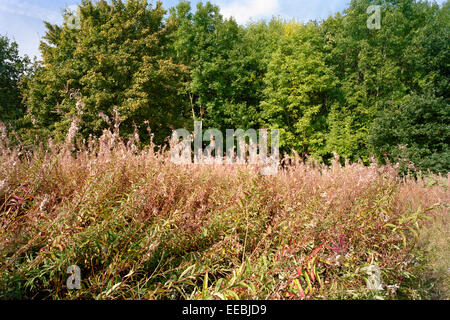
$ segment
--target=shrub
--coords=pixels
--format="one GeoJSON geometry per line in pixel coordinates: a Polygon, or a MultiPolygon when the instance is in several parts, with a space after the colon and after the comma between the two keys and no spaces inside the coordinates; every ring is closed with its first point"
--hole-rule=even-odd
{"type": "Polygon", "coordinates": [[[434,258],[418,240],[429,219],[448,216],[448,177],[433,177],[415,180],[399,177],[391,166],[365,166],[359,163],[341,165],[337,158],[329,167],[312,162],[304,163],[296,159],[285,159],[289,164],[275,176],[261,176],[253,166],[178,166],[172,163],[167,152],[152,145],[141,150],[135,143],[123,141],[117,133],[106,131],[101,138],[78,144],[77,152],[69,145],[53,145],[28,151],[9,147],[4,141],[0,150],[0,296],[5,299],[315,299],[430,298],[429,281],[422,276],[432,269],[434,258]],[[66,270],[71,264],[81,267],[81,290],[69,291],[66,286],[66,270]],[[367,271],[368,266],[379,266],[383,291],[376,292],[366,289],[367,271]]]}

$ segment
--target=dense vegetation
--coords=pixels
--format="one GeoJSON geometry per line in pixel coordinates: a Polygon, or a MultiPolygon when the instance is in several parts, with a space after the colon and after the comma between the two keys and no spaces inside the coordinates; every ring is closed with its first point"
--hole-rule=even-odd
{"type": "Polygon", "coordinates": [[[41,44],[42,60],[39,64],[18,56],[16,44],[1,36],[0,42],[0,299],[18,298],[175,299],[411,299],[450,298],[449,191],[450,156],[448,147],[450,115],[449,86],[450,2],[442,6],[414,0],[352,0],[347,10],[323,21],[302,23],[274,18],[241,26],[232,19],[224,19],[216,5],[199,3],[194,11],[186,0],[166,11],[161,4],[140,0],[82,1],[80,8],[80,28],[73,28],[69,18],[62,26],[46,23],[47,31],[41,44]],[[161,147],[174,128],[193,129],[194,120],[203,120],[203,128],[236,129],[278,128],[281,133],[281,149],[287,153],[277,176],[261,176],[256,166],[185,166],[172,164],[167,149],[161,147]],[[67,291],[65,274],[69,265],[78,265],[83,273],[81,290],[67,291]],[[382,6],[382,29],[368,29],[366,9],[373,3],[382,6]],[[378,266],[381,270],[379,290],[368,290],[369,269],[378,266]]]}
{"type": "Polygon", "coordinates": [[[15,124],[25,115],[26,111],[24,106],[21,102],[21,96],[18,84],[22,77],[28,73],[29,71],[30,62],[28,58],[22,58],[19,56],[17,43],[10,41],[6,36],[0,36],[0,122],[6,122],[15,124]]]}
{"type": "MultiPolygon", "coordinates": [[[[157,144],[162,143],[175,127],[193,128],[193,119],[203,120],[205,127],[226,128],[280,128],[282,151],[290,153],[293,149],[302,156],[312,156],[328,164],[334,152],[351,161],[361,159],[368,165],[371,153],[382,160],[396,161],[405,155],[412,168],[447,173],[450,167],[448,148],[450,107],[449,103],[450,7],[448,1],[442,6],[413,0],[377,1],[353,0],[345,11],[320,22],[301,23],[276,19],[240,26],[232,19],[224,19],[216,5],[199,3],[194,11],[186,0],[166,12],[161,3],[149,4],[145,1],[97,1],[83,0],[80,8],[81,28],[73,28],[66,23],[62,26],[46,24],[48,30],[41,45],[43,61],[33,74],[25,78],[21,85],[24,106],[19,107],[17,114],[2,116],[2,121],[22,114],[25,107],[29,112],[21,121],[21,139],[24,144],[33,144],[37,136],[62,140],[71,127],[79,127],[78,138],[88,139],[89,135],[100,136],[117,109],[121,116],[121,135],[132,136],[135,127],[141,129],[150,124],[157,144]],[[369,16],[366,11],[370,4],[382,5],[382,29],[368,29],[366,22],[369,16]]],[[[17,104],[17,93],[6,97],[2,94],[0,106],[12,111],[17,104]]],[[[8,89],[20,72],[9,75],[8,89]]]]}
{"type": "Polygon", "coordinates": [[[139,145],[121,140],[118,133],[107,131],[101,138],[91,140],[88,147],[80,145],[75,158],[70,144],[27,151],[9,146],[5,139],[0,144],[0,298],[43,299],[373,299],[412,299],[449,298],[450,278],[448,191],[449,178],[434,176],[425,179],[399,178],[393,166],[348,164],[343,168],[336,157],[330,167],[313,162],[304,164],[299,158],[288,160],[291,164],[274,176],[261,176],[253,166],[182,166],[172,164],[168,154],[152,145],[138,152],[139,145]],[[81,270],[81,290],[67,290],[67,267],[76,264],[81,270]],[[381,270],[377,291],[367,289],[368,271],[376,265],[381,270]]]}

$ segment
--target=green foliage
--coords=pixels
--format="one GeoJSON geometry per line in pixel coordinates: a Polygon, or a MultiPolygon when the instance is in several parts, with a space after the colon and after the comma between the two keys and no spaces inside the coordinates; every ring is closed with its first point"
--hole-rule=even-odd
{"type": "MultiPolygon", "coordinates": [[[[374,152],[379,159],[387,151],[391,160],[399,156],[397,144],[406,143],[412,148],[413,142],[408,138],[391,139],[381,128],[396,120],[387,118],[399,105],[411,105],[399,111],[414,109],[413,96],[428,96],[443,108],[443,114],[430,121],[440,127],[445,126],[449,87],[450,7],[448,1],[443,6],[415,0],[352,0],[347,9],[323,21],[303,24],[274,18],[269,22],[260,21],[242,26],[222,16],[217,5],[199,2],[194,11],[188,1],[182,1],[166,13],[158,1],[154,7],[143,0],[109,2],[84,0],[81,5],[81,30],[71,29],[65,24],[61,26],[46,24],[48,30],[41,45],[43,60],[33,75],[24,79],[21,86],[28,114],[17,122],[23,143],[32,145],[36,135],[64,140],[68,132],[78,132],[78,137],[99,136],[113,121],[109,119],[120,113],[121,134],[129,136],[145,124],[151,128],[159,145],[171,134],[171,129],[183,127],[192,129],[193,120],[202,120],[204,127],[221,129],[278,128],[281,132],[281,152],[295,151],[303,156],[311,156],[328,164],[334,152],[351,161],[361,160],[368,165],[374,152]],[[381,30],[372,30],[367,27],[367,8],[373,4],[381,5],[381,30]]],[[[431,129],[421,132],[423,142],[417,142],[421,151],[402,153],[403,162],[411,162],[419,168],[445,172],[447,159],[437,156],[446,145],[434,137],[431,129]]],[[[397,122],[406,125],[405,133],[419,120],[413,114],[411,119],[397,122]]],[[[411,115],[404,113],[402,120],[411,115]]]]}
{"type": "Polygon", "coordinates": [[[161,142],[170,134],[170,125],[179,126],[183,124],[185,109],[179,94],[184,67],[173,62],[166,54],[167,39],[168,33],[163,20],[165,12],[159,1],[154,8],[145,1],[135,0],[126,2],[116,1],[109,4],[105,1],[94,2],[86,0],[80,5],[81,19],[81,29],[71,29],[65,24],[61,26],[46,24],[48,30],[41,45],[43,64],[34,77],[28,81],[24,89],[24,100],[30,110],[29,115],[38,127],[48,129],[61,140],[76,117],[80,120],[80,132],[85,139],[89,134],[100,135],[103,129],[107,128],[107,123],[100,117],[99,113],[112,117],[116,108],[120,113],[123,129],[122,134],[129,135],[133,132],[133,125],[141,126],[147,120],[154,131],[156,141],[161,142]],[[80,104],[72,95],[78,92],[82,97],[80,104]]]}
{"type": "Polygon", "coordinates": [[[450,169],[449,136],[450,111],[449,98],[449,1],[442,6],[414,0],[352,0],[347,10],[323,21],[304,23],[275,19],[242,25],[222,17],[218,6],[200,2],[193,13],[189,2],[183,0],[166,14],[160,1],[153,5],[144,0],[82,1],[80,29],[46,23],[47,32],[40,47],[43,61],[30,67],[28,59],[18,57],[17,45],[0,36],[0,121],[7,121],[17,128],[17,145],[13,146],[0,122],[0,298],[95,299],[412,299],[448,296],[448,275],[448,241],[427,236],[424,244],[423,233],[448,232],[448,173],[450,169]],[[192,128],[193,120],[204,120],[204,127],[226,128],[278,128],[281,132],[281,150],[319,159],[328,165],[285,158],[285,168],[275,176],[260,176],[253,166],[228,167],[178,166],[169,161],[169,152],[152,144],[141,149],[138,132],[144,126],[149,126],[159,147],[176,127],[192,128]],[[65,283],[67,266],[76,264],[82,268],[82,289],[68,292],[65,283]],[[383,289],[375,293],[366,287],[368,266],[380,266],[383,289]],[[367,29],[367,9],[372,3],[382,6],[381,30],[367,29]],[[353,162],[359,158],[367,165],[373,153],[386,164],[366,166],[331,157],[334,152],[353,162]],[[444,175],[399,176],[396,169],[403,173],[420,170],[444,175]],[[36,147],[36,138],[56,138],[36,147]],[[440,223],[430,227],[435,217],[440,223]]]}
{"type": "Polygon", "coordinates": [[[175,59],[189,67],[190,75],[185,89],[186,99],[191,107],[193,119],[203,119],[207,126],[223,129],[235,127],[248,128],[256,126],[258,121],[257,110],[259,104],[264,70],[260,57],[265,39],[260,35],[255,35],[237,24],[233,19],[225,19],[220,15],[218,7],[208,2],[204,4],[198,3],[195,13],[191,13],[189,2],[182,1],[176,8],[172,8],[169,23],[176,26],[172,37],[173,41],[172,45],[175,59]]]}
{"type": "Polygon", "coordinates": [[[19,55],[18,50],[18,46],[16,42],[12,42],[5,36],[0,36],[0,121],[12,123],[25,115],[25,107],[21,102],[19,87],[19,83],[22,77],[30,71],[29,66],[30,62],[28,57],[22,58],[19,55]]]}
{"type": "Polygon", "coordinates": [[[338,82],[336,99],[330,112],[328,121],[330,133],[327,137],[328,150],[332,150],[353,161],[359,157],[367,162],[371,151],[368,147],[368,133],[379,112],[384,109],[385,104],[391,101],[399,102],[407,94],[421,89],[416,79],[423,79],[426,73],[416,57],[419,36],[432,22],[439,11],[439,7],[411,0],[387,1],[354,0],[344,12],[344,16],[339,14],[324,21],[321,26],[322,34],[326,41],[325,50],[327,63],[333,70],[338,82]],[[369,30],[366,25],[367,16],[366,9],[372,4],[381,5],[382,21],[381,30],[369,30]]]}
{"type": "Polygon", "coordinates": [[[336,79],[331,70],[325,63],[324,57],[320,50],[321,42],[316,24],[301,25],[292,23],[284,25],[284,36],[279,40],[277,50],[273,53],[265,79],[266,86],[264,90],[265,99],[261,104],[263,121],[273,128],[279,128],[281,133],[281,147],[285,149],[292,148],[303,154],[310,154],[323,155],[326,140],[325,133],[327,129],[326,120],[329,107],[329,97],[336,83],[336,79]]]}
{"type": "Polygon", "coordinates": [[[424,27],[420,31],[413,41],[414,49],[410,51],[411,55],[412,63],[415,64],[420,72],[416,73],[415,81],[422,92],[430,91],[435,92],[436,96],[441,96],[448,100],[450,98],[449,94],[450,90],[450,67],[449,63],[450,59],[450,3],[446,2],[441,10],[433,9],[433,14],[429,16],[424,27]]]}
{"type": "Polygon", "coordinates": [[[449,147],[450,135],[450,104],[448,100],[429,94],[423,95],[408,95],[399,105],[394,104],[387,107],[377,119],[374,124],[370,138],[370,142],[374,152],[378,155],[381,161],[386,156],[392,161],[402,160],[402,171],[414,171],[414,168],[426,171],[430,170],[435,173],[441,172],[446,173],[450,171],[450,151],[449,147]]]}

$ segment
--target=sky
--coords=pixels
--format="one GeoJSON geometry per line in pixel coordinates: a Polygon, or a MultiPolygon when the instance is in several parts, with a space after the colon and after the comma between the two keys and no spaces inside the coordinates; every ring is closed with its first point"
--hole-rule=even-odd
{"type": "MultiPolygon", "coordinates": [[[[20,55],[36,56],[41,57],[38,49],[41,37],[45,34],[45,27],[42,21],[47,21],[51,23],[62,24],[63,20],[62,15],[63,10],[69,7],[73,8],[82,1],[79,0],[0,0],[0,35],[5,35],[19,44],[20,55]]],[[[261,19],[269,19],[273,16],[279,16],[283,18],[294,18],[299,21],[320,20],[343,10],[347,7],[350,0],[209,0],[221,8],[222,15],[226,17],[233,16],[239,24],[244,24],[250,21],[257,21],[261,19]]],[[[180,0],[163,0],[163,6],[167,9],[177,4],[180,0]]],[[[191,0],[193,7],[200,0],[191,0]]],[[[446,0],[436,0],[441,5],[446,0]]]]}

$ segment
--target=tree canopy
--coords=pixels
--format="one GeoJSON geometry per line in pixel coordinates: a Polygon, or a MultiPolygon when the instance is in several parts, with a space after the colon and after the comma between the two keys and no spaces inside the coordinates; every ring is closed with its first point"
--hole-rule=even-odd
{"type": "Polygon", "coordinates": [[[23,72],[15,45],[10,46],[5,38],[0,39],[2,77],[0,94],[3,119],[20,116],[5,110],[27,110],[28,127],[24,132],[63,139],[74,119],[78,119],[80,138],[100,134],[108,125],[107,119],[117,111],[121,118],[121,134],[131,135],[135,129],[148,124],[161,144],[174,128],[192,128],[194,120],[202,120],[205,126],[219,129],[280,128],[282,152],[294,151],[327,162],[335,152],[352,161],[360,159],[367,163],[373,153],[381,161],[395,161],[404,155],[420,169],[446,173],[450,168],[450,158],[448,153],[450,12],[448,1],[441,6],[434,3],[412,0],[352,0],[347,9],[324,20],[304,23],[276,18],[240,25],[232,18],[223,18],[219,7],[208,2],[192,7],[188,1],[180,1],[178,5],[165,11],[161,3],[138,0],[91,1],[83,0],[80,6],[80,28],[73,28],[67,22],[62,25],[46,24],[47,32],[41,44],[42,64],[22,82],[23,105],[17,109],[19,93],[16,84],[23,72]],[[381,7],[381,29],[369,29],[367,8],[375,4],[381,7]],[[12,90],[13,95],[4,95],[5,90],[12,90]]]}
{"type": "Polygon", "coordinates": [[[25,112],[25,108],[21,102],[19,83],[21,79],[29,70],[30,62],[28,57],[23,58],[19,56],[18,50],[18,46],[16,42],[12,42],[5,36],[0,36],[0,121],[5,122],[13,122],[24,116],[25,112]]]}

